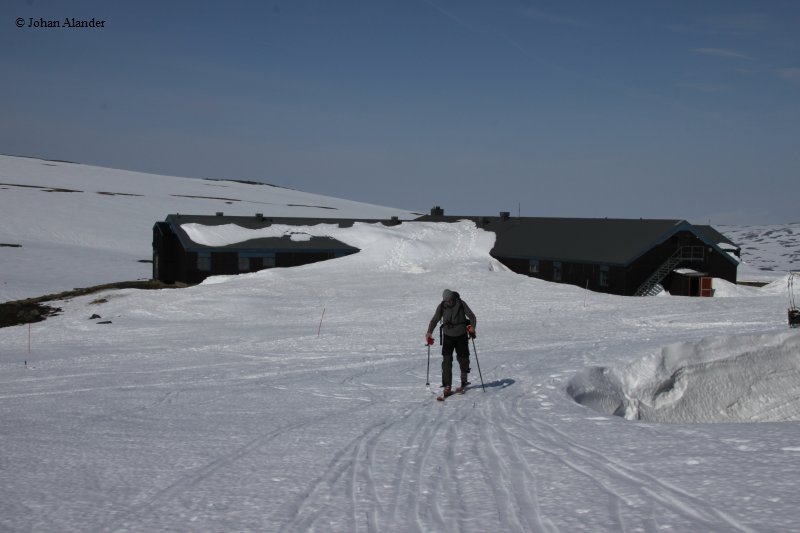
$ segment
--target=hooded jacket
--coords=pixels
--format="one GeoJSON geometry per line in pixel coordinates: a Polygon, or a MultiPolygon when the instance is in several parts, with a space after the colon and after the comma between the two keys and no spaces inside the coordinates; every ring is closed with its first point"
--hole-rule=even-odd
{"type": "Polygon", "coordinates": [[[445,290],[443,294],[443,301],[438,305],[434,315],[429,323],[428,334],[432,333],[440,319],[443,324],[442,331],[445,335],[453,337],[462,336],[466,334],[468,325],[476,326],[476,316],[465,302],[460,298],[456,292],[445,290]]]}

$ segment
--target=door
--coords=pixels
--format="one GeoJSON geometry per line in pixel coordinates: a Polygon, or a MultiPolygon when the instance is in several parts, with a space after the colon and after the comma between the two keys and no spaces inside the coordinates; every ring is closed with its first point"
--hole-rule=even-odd
{"type": "Polygon", "coordinates": [[[713,277],[702,277],[700,283],[700,296],[705,297],[712,297],[714,292],[713,287],[713,277]]]}

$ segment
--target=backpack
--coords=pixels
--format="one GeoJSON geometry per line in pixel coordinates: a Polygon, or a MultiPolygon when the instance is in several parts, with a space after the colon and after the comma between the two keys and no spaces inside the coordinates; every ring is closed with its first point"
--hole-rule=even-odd
{"type": "Polygon", "coordinates": [[[444,323],[444,315],[442,318],[442,322],[440,326],[440,341],[441,343],[442,330],[445,325],[452,326],[462,324],[468,324],[469,320],[466,315],[459,293],[455,291],[451,291],[454,297],[453,312],[452,316],[456,322],[451,322],[447,324],[444,323]]]}

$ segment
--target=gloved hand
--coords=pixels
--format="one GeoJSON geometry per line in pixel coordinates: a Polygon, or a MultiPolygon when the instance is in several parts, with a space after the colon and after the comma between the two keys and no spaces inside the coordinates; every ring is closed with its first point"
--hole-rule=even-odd
{"type": "Polygon", "coordinates": [[[434,344],[434,340],[431,334],[430,333],[426,333],[426,343],[429,347],[430,346],[434,344]]]}
{"type": "Polygon", "coordinates": [[[475,337],[476,339],[476,334],[475,329],[472,325],[468,325],[467,328],[467,332],[470,338],[474,339],[475,337]]]}

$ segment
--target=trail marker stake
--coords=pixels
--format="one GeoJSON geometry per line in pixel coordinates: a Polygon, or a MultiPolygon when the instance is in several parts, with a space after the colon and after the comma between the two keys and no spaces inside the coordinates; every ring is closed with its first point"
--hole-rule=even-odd
{"type": "Polygon", "coordinates": [[[322,316],[321,317],[318,328],[317,335],[319,337],[321,329],[321,327],[325,312],[325,310],[327,309],[323,308],[322,316]]]}

